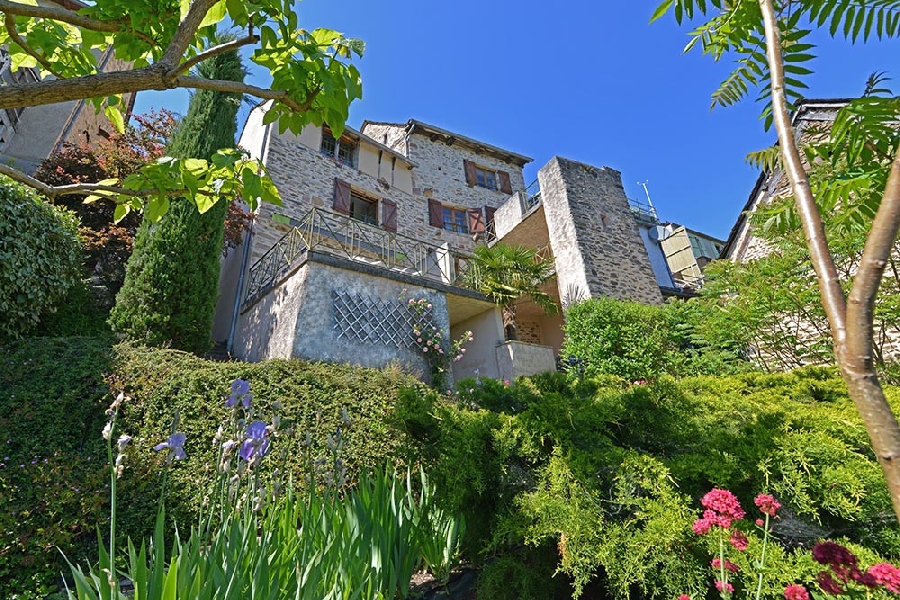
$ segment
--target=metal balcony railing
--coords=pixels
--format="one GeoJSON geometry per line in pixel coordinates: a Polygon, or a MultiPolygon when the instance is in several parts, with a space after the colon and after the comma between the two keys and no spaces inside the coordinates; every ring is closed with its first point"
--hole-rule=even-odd
{"type": "Polygon", "coordinates": [[[465,287],[465,277],[469,267],[469,255],[456,250],[385,230],[379,227],[319,208],[313,208],[284,236],[255,263],[249,269],[244,304],[252,302],[268,290],[309,252],[313,250],[441,283],[465,287]]]}
{"type": "Polygon", "coordinates": [[[523,214],[527,214],[532,209],[541,203],[541,193],[539,181],[535,180],[527,186],[524,196],[524,203],[522,207],[523,214]]]}

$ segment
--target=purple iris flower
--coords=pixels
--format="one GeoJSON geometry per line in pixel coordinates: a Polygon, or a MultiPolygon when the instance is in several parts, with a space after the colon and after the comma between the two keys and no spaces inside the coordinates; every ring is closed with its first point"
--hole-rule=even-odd
{"type": "Polygon", "coordinates": [[[225,406],[229,408],[235,407],[239,401],[245,408],[250,408],[252,399],[252,395],[250,392],[250,384],[248,381],[241,379],[236,379],[231,385],[231,393],[225,401],[225,406]]]}
{"type": "Polygon", "coordinates": [[[166,442],[161,443],[153,447],[153,450],[160,451],[164,449],[168,449],[170,453],[177,461],[187,457],[183,449],[183,445],[186,440],[186,434],[181,432],[172,434],[168,437],[166,442]]]}
{"type": "Polygon", "coordinates": [[[248,427],[246,433],[246,438],[242,444],[239,453],[240,458],[249,461],[255,457],[261,458],[267,454],[269,450],[270,442],[267,436],[267,425],[262,421],[254,421],[248,427]]]}

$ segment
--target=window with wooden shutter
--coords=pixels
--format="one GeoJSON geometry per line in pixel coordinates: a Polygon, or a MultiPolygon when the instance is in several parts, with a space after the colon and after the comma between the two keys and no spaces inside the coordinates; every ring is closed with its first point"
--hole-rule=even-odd
{"type": "Polygon", "coordinates": [[[436,227],[443,227],[442,205],[439,201],[432,198],[428,198],[429,224],[436,227]]]}
{"type": "Polygon", "coordinates": [[[398,211],[397,204],[390,200],[384,198],[381,202],[382,206],[382,226],[386,231],[397,232],[398,211]]]}
{"type": "Polygon", "coordinates": [[[509,173],[503,171],[499,171],[498,175],[500,187],[500,191],[506,194],[513,194],[509,173]]]}
{"type": "Polygon", "coordinates": [[[333,209],[337,212],[344,214],[350,214],[351,198],[351,187],[349,183],[337,178],[336,177],[334,185],[333,209]]]}
{"type": "Polygon", "coordinates": [[[485,224],[482,209],[467,209],[468,219],[468,228],[470,233],[484,233],[485,229],[485,224]]]}
{"type": "Polygon", "coordinates": [[[464,159],[464,167],[466,184],[470,187],[476,186],[477,182],[476,165],[472,162],[464,159]]]}

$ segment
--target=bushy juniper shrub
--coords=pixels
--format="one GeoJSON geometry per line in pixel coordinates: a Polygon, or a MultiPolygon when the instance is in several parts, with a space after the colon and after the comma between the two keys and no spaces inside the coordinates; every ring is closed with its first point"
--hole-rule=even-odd
{"type": "Polygon", "coordinates": [[[580,302],[567,309],[563,357],[580,359],[586,375],[608,374],[619,376],[629,381],[648,380],[666,374],[680,377],[701,374],[731,374],[750,370],[752,365],[742,357],[744,348],[723,342],[710,343],[701,336],[696,325],[706,318],[705,311],[710,307],[690,302],[673,302],[660,305],[650,305],[602,297],[580,302]]]}
{"type": "MultiPolygon", "coordinates": [[[[326,455],[327,435],[333,435],[344,408],[354,423],[344,434],[343,458],[350,474],[383,468],[386,463],[404,465],[409,452],[405,435],[393,425],[391,416],[401,389],[423,390],[424,386],[402,373],[296,361],[273,361],[259,364],[209,362],[182,352],[120,345],[111,347],[106,341],[89,338],[52,339],[35,338],[19,340],[0,349],[0,425],[6,433],[0,441],[0,502],[5,508],[0,514],[0,597],[53,589],[64,566],[56,546],[63,548],[70,559],[80,563],[96,554],[95,530],[108,517],[104,443],[100,434],[105,422],[105,410],[116,393],[123,391],[132,398],[124,404],[116,427],[134,438],[119,485],[119,531],[139,541],[152,530],[160,493],[163,457],[150,449],[167,437],[175,410],[180,412],[180,431],[186,432],[188,461],[175,463],[168,476],[166,499],[167,514],[184,528],[194,522],[212,480],[216,454],[212,438],[227,409],[223,405],[231,381],[239,377],[250,381],[256,405],[267,417],[274,402],[282,402],[282,420],[292,422],[301,439],[307,430],[312,434],[312,456],[326,455]]],[[[289,465],[300,471],[303,453],[299,449],[286,457],[289,465]]]]}
{"type": "Polygon", "coordinates": [[[44,202],[35,191],[14,182],[3,175],[0,179],[0,282],[0,343],[28,333],[36,326],[43,315],[53,312],[64,298],[69,289],[80,281],[81,243],[77,230],[78,220],[73,214],[44,202]]]}
{"type": "MultiPolygon", "coordinates": [[[[636,384],[613,377],[575,379],[559,373],[521,380],[511,387],[480,380],[464,380],[456,394],[427,400],[405,398],[399,414],[405,417],[407,431],[422,443],[427,472],[442,489],[449,509],[461,511],[478,526],[468,529],[467,548],[483,557],[517,555],[524,546],[557,548],[547,567],[567,575],[575,593],[600,584],[611,598],[673,598],[685,592],[698,599],[710,594],[712,549],[690,529],[699,512],[699,498],[713,486],[733,490],[748,507],[758,492],[773,492],[784,506],[783,517],[774,523],[774,546],[768,568],[765,597],[778,598],[788,582],[814,582],[818,569],[809,559],[808,547],[824,537],[842,538],[871,563],[900,556],[900,547],[886,487],[860,421],[834,370],[811,367],[789,374],[769,375],[750,373],[729,377],[659,378],[650,383],[636,384]]],[[[743,556],[744,574],[735,577],[735,586],[749,587],[750,558],[743,556]]],[[[490,597],[544,597],[539,589],[490,597]]],[[[887,388],[894,410],[900,408],[897,389],[887,388]]],[[[751,549],[761,544],[761,536],[748,530],[751,549]]]]}

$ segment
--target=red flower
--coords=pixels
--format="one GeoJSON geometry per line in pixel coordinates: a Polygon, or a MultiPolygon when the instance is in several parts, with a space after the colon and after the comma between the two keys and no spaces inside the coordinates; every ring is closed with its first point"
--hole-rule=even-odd
{"type": "MultiPolygon", "coordinates": [[[[725,558],[725,569],[732,573],[735,573],[739,571],[739,566],[725,558]]],[[[712,559],[711,565],[713,568],[718,569],[721,567],[721,562],[719,558],[712,559]]]]}
{"type": "Polygon", "coordinates": [[[745,513],[734,494],[727,490],[715,488],[702,497],[701,504],[706,508],[717,512],[721,516],[733,520],[738,520],[744,517],[745,513]]]}
{"type": "Polygon", "coordinates": [[[733,593],[734,589],[731,583],[727,582],[719,581],[715,581],[715,585],[717,589],[720,593],[733,593]]]}
{"type": "Polygon", "coordinates": [[[681,594],[678,598],[678,600],[691,600],[690,596],[686,594],[681,594]]]}
{"type": "Polygon", "coordinates": [[[836,595],[843,594],[844,590],[836,580],[832,576],[828,571],[821,571],[817,577],[817,582],[822,591],[828,594],[836,595]]]}
{"type": "Polygon", "coordinates": [[[692,529],[695,534],[700,535],[704,535],[708,533],[713,523],[706,519],[697,519],[693,524],[692,529]]]}
{"type": "Polygon", "coordinates": [[[854,566],[857,562],[857,558],[846,548],[834,542],[826,541],[815,544],[812,550],[813,559],[818,563],[828,565],[832,567],[847,566],[854,566]]]}
{"type": "Polygon", "coordinates": [[[777,510],[781,507],[780,503],[775,500],[773,496],[765,494],[759,494],[754,501],[755,504],[760,510],[764,514],[774,517],[777,510]]]}
{"type": "Polygon", "coordinates": [[[743,532],[739,530],[735,530],[731,535],[729,540],[731,544],[735,549],[739,551],[743,551],[747,549],[748,544],[748,540],[746,536],[743,532]]]}
{"type": "Polygon", "coordinates": [[[887,589],[895,593],[900,593],[900,569],[892,564],[884,563],[879,563],[870,567],[867,574],[871,575],[877,583],[882,585],[887,589]]]}
{"type": "Polygon", "coordinates": [[[786,600],[810,600],[810,594],[804,586],[796,584],[791,584],[786,587],[784,591],[784,596],[786,600]]]}

